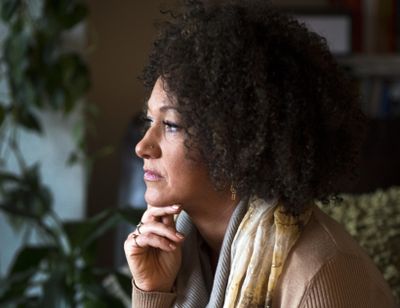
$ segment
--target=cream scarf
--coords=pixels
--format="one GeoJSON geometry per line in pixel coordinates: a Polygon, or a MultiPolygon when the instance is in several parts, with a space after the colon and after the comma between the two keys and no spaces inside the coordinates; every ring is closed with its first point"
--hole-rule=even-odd
{"type": "Polygon", "coordinates": [[[271,307],[272,303],[273,292],[283,268],[287,255],[301,234],[302,227],[307,224],[311,214],[311,209],[309,208],[300,215],[296,217],[285,215],[283,206],[277,202],[270,204],[264,200],[254,197],[250,200],[248,210],[239,227],[232,244],[231,255],[231,268],[225,295],[224,308],[241,307],[271,307]]]}

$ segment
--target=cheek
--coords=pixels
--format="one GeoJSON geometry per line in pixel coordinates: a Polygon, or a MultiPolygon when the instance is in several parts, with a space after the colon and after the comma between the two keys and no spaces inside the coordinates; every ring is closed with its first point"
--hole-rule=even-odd
{"type": "Polygon", "coordinates": [[[204,181],[208,180],[208,174],[206,169],[204,165],[198,162],[196,162],[186,157],[174,160],[171,164],[169,172],[171,181],[176,185],[182,186],[186,186],[203,183],[204,181]]]}
{"type": "Polygon", "coordinates": [[[184,145],[183,139],[181,140],[178,145],[171,147],[169,142],[165,149],[173,149],[167,155],[167,151],[164,152],[166,160],[165,159],[166,165],[165,166],[168,176],[168,181],[171,186],[178,187],[187,190],[195,189],[195,186],[203,185],[204,182],[209,182],[208,172],[205,164],[200,159],[199,155],[187,149],[184,145]]]}
{"type": "Polygon", "coordinates": [[[171,183],[169,184],[181,186],[188,182],[191,182],[191,178],[194,178],[196,175],[196,171],[192,164],[187,161],[186,162],[186,158],[181,160],[174,160],[169,167],[169,178],[171,183]]]}
{"type": "Polygon", "coordinates": [[[186,172],[183,174],[181,174],[182,179],[184,179],[183,185],[187,186],[187,189],[192,191],[208,189],[211,185],[211,181],[205,166],[197,163],[189,162],[191,163],[185,163],[186,172]]]}

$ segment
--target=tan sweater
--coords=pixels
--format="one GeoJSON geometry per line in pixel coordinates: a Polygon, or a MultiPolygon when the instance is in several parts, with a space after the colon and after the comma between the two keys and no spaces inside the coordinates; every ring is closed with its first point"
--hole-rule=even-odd
{"type": "MultiPolygon", "coordinates": [[[[318,307],[331,308],[387,308],[398,307],[395,303],[390,290],[380,273],[367,255],[341,226],[316,207],[310,221],[289,255],[273,298],[273,308],[279,307],[290,308],[294,307],[314,308],[318,307]]],[[[226,261],[229,257],[230,251],[230,242],[239,222],[243,211],[237,210],[231,220],[235,220],[229,227],[222,249],[219,263],[213,282],[208,279],[202,281],[198,277],[209,277],[209,267],[203,265],[205,258],[201,257],[199,262],[191,255],[185,255],[184,248],[184,257],[193,259],[193,268],[186,266],[183,272],[178,275],[178,286],[180,280],[185,279],[185,286],[173,293],[142,292],[133,286],[132,307],[158,308],[167,307],[200,308],[206,307],[214,308],[221,307],[221,300],[215,300],[215,294],[220,297],[229,274],[229,266],[226,261]],[[210,295],[203,290],[212,290],[210,295]],[[185,278],[196,276],[196,279],[185,278]],[[194,296],[196,300],[189,300],[194,296]],[[203,274],[198,275],[196,271],[203,274]]],[[[190,246],[203,246],[197,235],[190,239],[190,246]]],[[[199,249],[197,254],[205,254],[199,249]]],[[[188,232],[195,232],[193,228],[188,232]]],[[[192,250],[185,249],[187,253],[192,250]]]]}

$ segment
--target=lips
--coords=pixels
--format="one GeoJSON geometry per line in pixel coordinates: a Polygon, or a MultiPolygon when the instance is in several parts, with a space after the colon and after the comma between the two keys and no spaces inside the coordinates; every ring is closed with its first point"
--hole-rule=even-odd
{"type": "Polygon", "coordinates": [[[146,170],[145,168],[144,173],[144,179],[145,181],[149,181],[153,182],[161,180],[163,178],[158,172],[151,170],[146,170]]]}

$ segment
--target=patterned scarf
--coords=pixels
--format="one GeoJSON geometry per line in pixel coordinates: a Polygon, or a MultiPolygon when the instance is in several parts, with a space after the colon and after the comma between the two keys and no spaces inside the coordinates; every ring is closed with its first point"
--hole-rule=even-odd
{"type": "Polygon", "coordinates": [[[287,256],[300,235],[303,227],[308,223],[312,211],[310,207],[300,215],[295,217],[288,215],[284,213],[284,208],[281,204],[277,203],[271,205],[259,198],[251,198],[249,208],[240,225],[233,241],[231,253],[231,268],[225,295],[224,308],[243,307],[271,307],[272,303],[272,297],[285,262],[287,256]]]}

